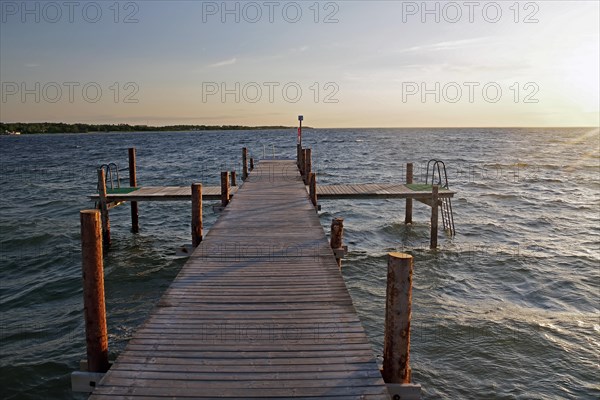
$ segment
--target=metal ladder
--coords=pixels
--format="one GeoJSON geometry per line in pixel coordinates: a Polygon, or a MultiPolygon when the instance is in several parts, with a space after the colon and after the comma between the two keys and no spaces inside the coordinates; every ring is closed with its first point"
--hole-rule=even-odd
{"type": "MultiPolygon", "coordinates": [[[[267,145],[265,144],[263,144],[263,159],[267,159],[267,145]]],[[[275,148],[274,144],[271,144],[272,150],[272,159],[275,160],[276,158],[275,148]]]]}
{"type": "MultiPolygon", "coordinates": [[[[426,179],[425,183],[429,185],[429,177],[430,165],[431,167],[431,185],[437,184],[440,188],[449,189],[446,167],[444,162],[440,160],[432,159],[427,162],[426,179]]],[[[443,226],[444,230],[452,236],[455,236],[455,228],[451,198],[441,197],[439,204],[441,211],[443,226]]]]}
{"type": "Polygon", "coordinates": [[[116,163],[112,162],[107,164],[103,164],[97,169],[104,169],[105,173],[106,185],[107,189],[115,189],[115,181],[116,183],[116,188],[120,188],[120,184],[119,169],[116,163]]]}

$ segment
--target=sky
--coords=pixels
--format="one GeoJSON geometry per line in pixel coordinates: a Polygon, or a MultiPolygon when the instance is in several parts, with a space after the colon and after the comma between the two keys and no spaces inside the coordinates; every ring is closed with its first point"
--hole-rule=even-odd
{"type": "Polygon", "coordinates": [[[347,127],[442,127],[599,126],[599,108],[599,1],[415,1],[119,1],[1,1],[0,6],[0,122],[48,122],[121,123],[153,125],[187,124],[294,125],[302,113],[305,125],[324,128],[347,127]]]}

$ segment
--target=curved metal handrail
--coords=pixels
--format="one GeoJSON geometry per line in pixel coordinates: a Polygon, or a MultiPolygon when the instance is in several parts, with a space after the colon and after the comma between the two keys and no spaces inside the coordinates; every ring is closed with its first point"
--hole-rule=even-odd
{"type": "Polygon", "coordinates": [[[114,187],[113,170],[116,176],[116,182],[117,188],[120,188],[120,182],[119,169],[116,163],[112,162],[111,163],[103,164],[99,167],[99,169],[103,169],[105,172],[105,177],[107,185],[107,188],[109,184],[111,189],[115,188],[114,187]]]}
{"type": "Polygon", "coordinates": [[[448,189],[449,187],[446,167],[444,162],[440,160],[434,159],[430,159],[427,164],[426,173],[426,184],[429,184],[429,173],[430,165],[432,171],[431,176],[431,185],[433,185],[435,180],[436,174],[436,170],[437,168],[438,185],[444,187],[442,188],[448,189]],[[444,185],[442,185],[442,181],[444,181],[444,185]],[[443,169],[443,177],[442,174],[442,167],[443,169]],[[431,166],[432,162],[434,166],[431,166]]]}

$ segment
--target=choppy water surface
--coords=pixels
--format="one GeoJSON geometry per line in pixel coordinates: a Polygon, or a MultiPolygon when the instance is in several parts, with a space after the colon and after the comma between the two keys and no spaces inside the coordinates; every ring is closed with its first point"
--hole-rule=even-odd
{"type": "MultiPolygon", "coordinates": [[[[576,129],[454,129],[306,130],[303,145],[312,147],[319,183],[399,182],[404,180],[406,162],[414,162],[416,179],[423,174],[427,159],[436,158],[446,161],[451,188],[459,192],[453,201],[458,234],[452,238],[440,234],[440,249],[428,250],[429,208],[415,203],[414,226],[404,226],[404,200],[322,200],[321,222],[327,231],[332,217],[345,217],[345,240],[351,249],[342,272],[378,358],[382,352],[387,251],[410,251],[415,257],[411,359],[414,380],[423,386],[424,398],[477,399],[538,398],[600,398],[600,165],[598,129],[576,129]]],[[[241,148],[246,145],[257,160],[266,154],[295,156],[295,131],[237,131],[233,132],[131,133],[0,137],[1,170],[0,253],[0,390],[3,399],[72,399],[69,375],[85,356],[83,324],[78,210],[94,206],[85,197],[95,190],[95,167],[110,160],[126,167],[127,147],[136,146],[140,185],[187,185],[194,181],[217,185],[220,170],[239,168],[241,148]]],[[[113,246],[105,261],[110,353],[115,358],[186,261],[175,256],[175,248],[189,242],[189,203],[140,203],[140,234],[129,233],[129,207],[119,207],[111,212],[113,246]]],[[[208,229],[216,218],[208,201],[203,212],[208,229]]]]}

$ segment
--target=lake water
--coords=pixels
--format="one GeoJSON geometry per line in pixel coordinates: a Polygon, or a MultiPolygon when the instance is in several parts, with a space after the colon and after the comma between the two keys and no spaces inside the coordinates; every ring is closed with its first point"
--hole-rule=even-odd
{"type": "MultiPolygon", "coordinates": [[[[345,241],[351,251],[343,263],[343,275],[376,354],[381,361],[385,299],[386,252],[407,251],[415,256],[411,361],[414,381],[422,385],[424,398],[475,399],[600,398],[600,135],[598,129],[571,129],[321,129],[304,131],[304,147],[311,147],[319,183],[404,182],[406,162],[415,162],[415,180],[423,180],[426,161],[434,157],[446,162],[450,188],[457,191],[453,204],[457,235],[453,238],[440,233],[438,251],[429,250],[429,208],[415,202],[413,226],[404,226],[404,200],[323,200],[320,219],[327,232],[332,218],[345,217],[345,241]]],[[[70,374],[85,356],[78,210],[94,207],[86,196],[95,191],[97,166],[112,161],[126,168],[128,147],[137,147],[139,184],[187,186],[194,181],[217,186],[220,170],[240,168],[242,147],[247,146],[256,160],[264,154],[295,157],[295,130],[258,131],[126,133],[0,137],[0,313],[0,395],[6,399],[55,399],[82,398],[70,392],[70,374]]],[[[123,206],[111,211],[113,247],[104,262],[110,354],[116,358],[186,261],[175,256],[175,248],[190,242],[189,202],[168,203],[140,203],[140,234],[130,234],[129,207],[123,206]]],[[[205,226],[208,230],[217,217],[210,202],[205,202],[205,226]]]]}

